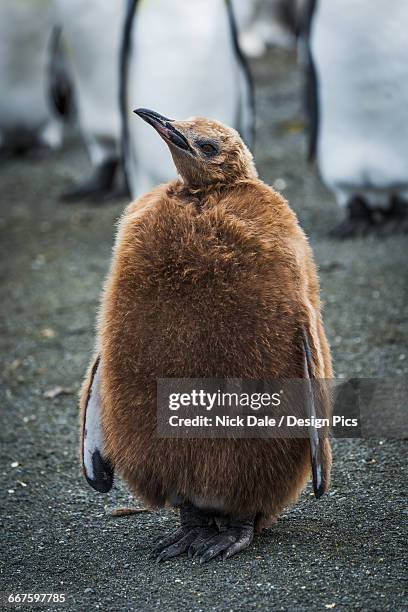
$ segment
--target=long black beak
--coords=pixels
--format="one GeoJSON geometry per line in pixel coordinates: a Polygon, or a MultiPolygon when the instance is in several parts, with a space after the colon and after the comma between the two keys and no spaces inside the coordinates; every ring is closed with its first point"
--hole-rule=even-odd
{"type": "Polygon", "coordinates": [[[171,143],[181,149],[191,151],[190,144],[183,134],[175,128],[172,124],[174,120],[169,119],[149,109],[140,108],[133,111],[149,124],[156,129],[159,134],[166,142],[171,143]]]}

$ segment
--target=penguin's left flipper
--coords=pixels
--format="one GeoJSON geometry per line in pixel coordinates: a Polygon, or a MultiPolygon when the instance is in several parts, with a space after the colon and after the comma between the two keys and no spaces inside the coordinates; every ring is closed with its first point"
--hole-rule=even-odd
{"type": "Polygon", "coordinates": [[[82,436],[81,443],[81,457],[83,472],[87,481],[92,488],[102,493],[106,493],[112,488],[114,475],[114,469],[112,464],[106,456],[104,452],[104,443],[101,422],[100,365],[100,357],[97,356],[92,366],[84,386],[81,399],[82,436]]]}
{"type": "MultiPolygon", "coordinates": [[[[317,500],[328,490],[330,477],[331,453],[329,441],[327,437],[320,438],[317,427],[310,426],[309,431],[310,451],[314,493],[317,500]]],[[[319,407],[318,402],[324,402],[329,399],[325,392],[325,381],[317,381],[317,384],[312,382],[314,378],[313,371],[313,362],[311,344],[307,331],[303,329],[304,376],[307,381],[306,390],[306,401],[307,417],[313,420],[317,417],[327,416],[323,406],[319,407]]]]}

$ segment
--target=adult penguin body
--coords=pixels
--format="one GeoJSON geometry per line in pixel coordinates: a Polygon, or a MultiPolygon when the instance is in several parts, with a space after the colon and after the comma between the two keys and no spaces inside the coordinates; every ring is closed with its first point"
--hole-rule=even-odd
{"type": "Polygon", "coordinates": [[[2,0],[0,7],[0,147],[13,153],[24,152],[32,148],[41,147],[57,148],[62,142],[62,125],[52,108],[48,70],[49,56],[49,43],[54,22],[53,0],[2,0]]]}
{"type": "Polygon", "coordinates": [[[165,152],[147,126],[129,120],[130,109],[136,106],[167,107],[170,116],[191,116],[201,114],[213,117],[236,127],[247,142],[251,144],[253,125],[253,108],[252,89],[245,61],[240,50],[231,0],[174,0],[147,0],[143,2],[129,1],[128,26],[123,47],[123,59],[122,108],[124,127],[124,143],[127,175],[133,198],[158,184],[174,178],[174,168],[165,152]]]}
{"type": "Polygon", "coordinates": [[[341,237],[364,233],[378,227],[408,231],[408,39],[406,34],[408,26],[408,4],[404,1],[391,4],[385,0],[311,0],[308,9],[309,83],[308,92],[312,139],[310,149],[312,154],[316,151],[319,168],[324,181],[335,195],[339,204],[346,209],[347,219],[333,232],[341,237]]]}
{"type": "Polygon", "coordinates": [[[108,0],[55,0],[62,29],[68,63],[73,79],[80,126],[88,151],[93,169],[92,177],[66,194],[64,199],[79,199],[85,197],[99,197],[104,194],[109,194],[114,188],[115,177],[120,163],[120,131],[119,90],[119,60],[122,28],[125,11],[125,0],[114,1],[108,0]]]}
{"type": "Polygon", "coordinates": [[[265,53],[268,47],[292,48],[296,45],[297,22],[303,0],[233,0],[239,31],[240,42],[244,52],[250,57],[260,57],[265,53]]]}
{"type": "Polygon", "coordinates": [[[136,113],[155,129],[168,145],[180,178],[159,186],[129,205],[121,220],[111,270],[106,283],[99,320],[97,355],[84,384],[81,403],[83,424],[82,445],[84,471],[89,483],[97,490],[107,492],[112,485],[113,466],[135,492],[153,506],[172,505],[180,508],[181,529],[155,549],[160,561],[189,550],[204,562],[222,553],[225,559],[250,544],[255,526],[260,529],[275,520],[284,507],[295,500],[309,478],[312,465],[315,494],[319,498],[329,486],[331,455],[328,437],[295,438],[207,439],[171,439],[157,435],[156,383],[159,378],[192,378],[303,379],[307,384],[308,414],[328,418],[330,402],[324,383],[318,393],[311,391],[311,379],[329,379],[332,375],[329,349],[321,321],[318,282],[311,250],[295,216],[284,199],[258,179],[251,155],[236,131],[210,119],[199,118],[175,122],[147,109],[139,109],[136,113]]]}

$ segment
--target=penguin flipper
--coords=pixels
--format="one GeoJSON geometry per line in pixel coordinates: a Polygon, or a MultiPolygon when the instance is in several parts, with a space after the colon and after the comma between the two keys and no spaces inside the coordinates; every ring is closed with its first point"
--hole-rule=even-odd
{"type": "Polygon", "coordinates": [[[60,117],[69,118],[73,115],[75,107],[74,96],[74,88],[69,70],[64,46],[62,30],[62,26],[54,26],[51,33],[48,53],[49,57],[48,78],[48,94],[51,104],[60,117]]]}
{"type": "Polygon", "coordinates": [[[93,363],[83,386],[81,398],[81,420],[82,424],[81,445],[81,460],[83,472],[86,479],[90,486],[99,492],[106,493],[111,489],[113,484],[114,470],[113,466],[109,459],[104,455],[104,445],[101,421],[100,365],[100,356],[97,356],[93,363]]]}
{"type": "Polygon", "coordinates": [[[121,122],[121,152],[126,184],[129,192],[131,192],[132,183],[133,165],[131,157],[131,151],[129,129],[129,115],[128,111],[130,106],[128,91],[129,67],[129,56],[131,51],[132,41],[132,34],[134,25],[134,21],[138,4],[138,0],[127,0],[125,16],[122,29],[122,36],[119,55],[119,106],[121,122]]]}
{"type": "Polygon", "coordinates": [[[240,45],[238,27],[232,0],[224,0],[227,12],[234,52],[239,66],[238,80],[240,89],[240,101],[238,117],[236,128],[249,149],[253,151],[255,139],[255,88],[250,66],[240,45]]]}
{"type": "Polygon", "coordinates": [[[301,20],[299,37],[304,46],[305,62],[304,104],[308,127],[308,160],[310,161],[314,159],[316,155],[318,134],[319,120],[318,85],[317,73],[311,50],[311,36],[312,22],[316,7],[316,0],[308,0],[306,3],[303,16],[301,20]]]}
{"type": "MultiPolygon", "coordinates": [[[[316,428],[312,426],[309,429],[310,452],[314,494],[317,500],[328,490],[330,478],[331,452],[330,444],[327,435],[321,439],[316,428]]],[[[307,418],[314,419],[317,417],[326,416],[326,410],[319,409],[318,402],[324,402],[328,400],[327,389],[323,388],[325,381],[318,382],[316,390],[316,385],[312,384],[313,374],[313,363],[311,345],[307,331],[303,330],[304,375],[304,377],[307,381],[306,392],[306,400],[307,418]]]]}

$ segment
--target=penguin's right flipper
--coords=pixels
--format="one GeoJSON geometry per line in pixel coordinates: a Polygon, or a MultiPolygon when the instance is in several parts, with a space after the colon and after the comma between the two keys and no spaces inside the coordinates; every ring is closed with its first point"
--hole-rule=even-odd
{"type": "MultiPolygon", "coordinates": [[[[320,437],[317,428],[312,426],[309,429],[310,452],[314,493],[317,500],[328,490],[330,479],[331,453],[330,443],[327,437],[320,437]]],[[[327,389],[324,388],[325,381],[317,381],[317,385],[312,382],[314,378],[313,371],[313,360],[310,340],[307,331],[303,330],[304,373],[304,377],[307,382],[306,389],[306,398],[307,418],[315,420],[318,417],[326,416],[327,411],[319,407],[318,402],[324,402],[328,400],[326,393],[327,389]]]]}
{"type": "Polygon", "coordinates": [[[101,423],[101,404],[100,381],[100,357],[97,356],[90,370],[84,385],[81,398],[81,418],[82,424],[81,447],[81,459],[83,471],[86,479],[90,486],[99,492],[106,493],[113,487],[114,468],[109,459],[105,456],[103,434],[101,423]]]}

